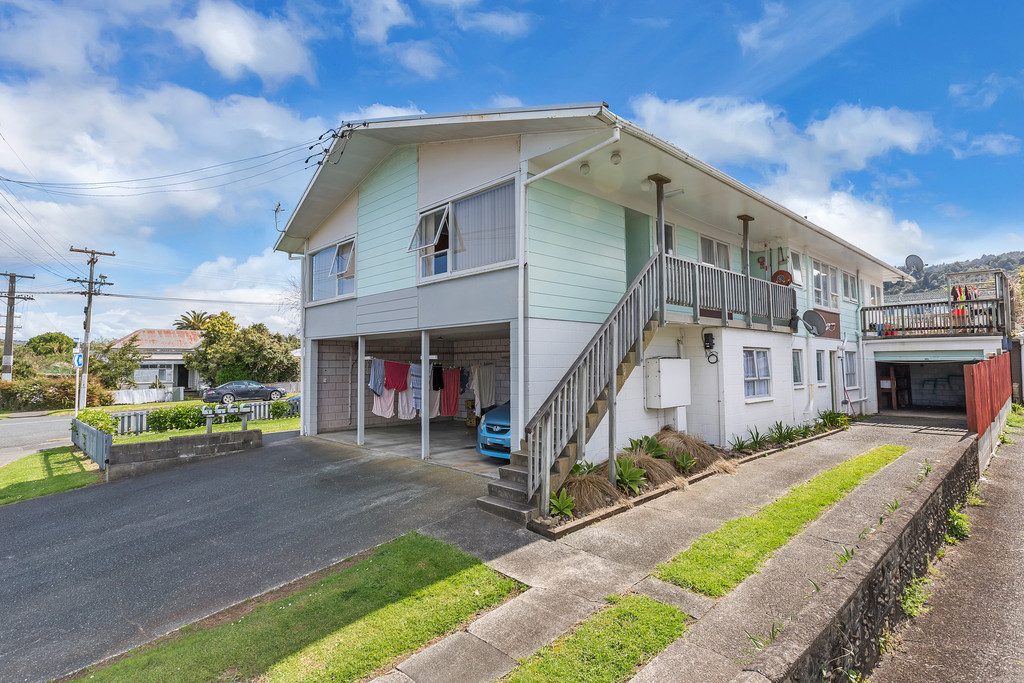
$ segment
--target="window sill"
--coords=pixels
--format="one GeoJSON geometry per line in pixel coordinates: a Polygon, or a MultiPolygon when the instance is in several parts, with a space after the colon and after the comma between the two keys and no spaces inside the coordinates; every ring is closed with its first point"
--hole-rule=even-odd
{"type": "Polygon", "coordinates": [[[793,389],[794,388],[796,390],[801,390],[806,389],[806,385],[802,384],[798,384],[800,385],[794,385],[793,389]]]}
{"type": "Polygon", "coordinates": [[[774,401],[774,397],[770,396],[765,396],[763,397],[757,397],[745,398],[745,404],[749,404],[762,403],[774,401]]]}
{"type": "Polygon", "coordinates": [[[307,302],[304,308],[310,308],[352,299],[356,298],[356,293],[351,293],[314,301],[307,302]]]}
{"type": "Polygon", "coordinates": [[[517,260],[510,260],[466,270],[458,271],[444,275],[432,276],[428,278],[420,278],[416,286],[428,285],[480,274],[515,267],[519,264],[517,260]]]}

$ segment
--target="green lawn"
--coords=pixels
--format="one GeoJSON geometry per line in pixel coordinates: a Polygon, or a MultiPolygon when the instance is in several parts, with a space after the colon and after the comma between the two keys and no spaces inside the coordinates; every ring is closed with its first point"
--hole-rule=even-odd
{"type": "Polygon", "coordinates": [[[609,598],[612,606],[587,619],[570,633],[558,639],[535,655],[527,659],[504,679],[510,683],[539,683],[544,682],[573,683],[611,683],[628,680],[639,667],[685,633],[687,616],[677,608],[663,604],[645,596],[616,597],[609,598]]]}
{"type": "MultiPolygon", "coordinates": [[[[113,444],[135,443],[165,440],[175,436],[206,434],[206,426],[197,428],[184,430],[175,430],[164,432],[149,432],[137,435],[114,436],[113,444]]],[[[295,430],[299,429],[299,415],[275,420],[250,420],[247,425],[249,429],[258,429],[266,433],[295,430]]],[[[214,432],[241,431],[241,422],[234,423],[214,424],[212,428],[214,432]]]]}
{"type": "Polygon", "coordinates": [[[99,481],[102,475],[95,462],[86,457],[79,457],[73,453],[71,447],[60,447],[29,455],[0,468],[0,505],[82,487],[99,481]]]}
{"type": "Polygon", "coordinates": [[[1024,416],[1015,413],[1011,411],[1008,416],[1007,421],[1008,427],[1019,429],[1024,427],[1024,416]]]}
{"type": "Polygon", "coordinates": [[[86,671],[80,680],[149,682],[204,683],[215,681],[356,681],[391,663],[398,656],[414,651],[432,639],[452,632],[482,610],[498,605],[524,587],[488,568],[478,560],[441,541],[414,532],[379,547],[370,557],[323,579],[307,589],[259,607],[236,621],[211,628],[186,627],[181,634],[135,653],[109,666],[86,671]]]}
{"type": "Polygon", "coordinates": [[[760,568],[763,563],[792,537],[872,475],[907,451],[907,447],[886,445],[854,457],[817,475],[806,483],[797,486],[756,513],[726,522],[718,529],[703,536],[669,562],[659,566],[654,575],[684,588],[713,597],[723,596],[760,568]]]}

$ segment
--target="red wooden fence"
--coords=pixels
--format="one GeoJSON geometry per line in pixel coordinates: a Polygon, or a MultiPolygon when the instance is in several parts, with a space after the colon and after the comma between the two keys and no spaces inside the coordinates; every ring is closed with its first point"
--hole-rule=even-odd
{"type": "Polygon", "coordinates": [[[972,431],[982,435],[995,420],[1004,405],[1011,395],[1011,379],[1010,354],[1005,353],[990,359],[976,364],[964,366],[968,427],[972,431]]]}

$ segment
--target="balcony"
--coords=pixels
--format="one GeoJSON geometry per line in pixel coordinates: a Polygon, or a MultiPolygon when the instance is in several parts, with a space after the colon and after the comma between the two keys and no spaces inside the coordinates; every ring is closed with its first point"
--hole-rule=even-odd
{"type": "Polygon", "coordinates": [[[862,307],[861,312],[861,328],[866,339],[893,337],[955,336],[962,335],[985,336],[1007,335],[1010,325],[1010,302],[1005,273],[1001,271],[974,271],[950,275],[945,290],[923,300],[886,303],[880,306],[862,307]]]}
{"type": "Polygon", "coordinates": [[[672,256],[666,256],[667,304],[692,309],[694,322],[699,322],[701,317],[720,317],[723,324],[728,324],[729,319],[736,315],[752,314],[751,322],[766,324],[769,330],[779,326],[781,332],[791,332],[788,326],[796,305],[795,294],[791,287],[755,278],[749,278],[740,273],[729,271],[705,264],[696,263],[672,256]]]}

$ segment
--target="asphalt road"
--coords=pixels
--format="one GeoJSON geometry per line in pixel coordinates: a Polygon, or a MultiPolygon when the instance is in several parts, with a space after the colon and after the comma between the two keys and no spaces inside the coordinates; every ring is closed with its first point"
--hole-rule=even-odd
{"type": "Polygon", "coordinates": [[[231,605],[469,507],[486,491],[486,478],[410,459],[370,455],[370,451],[310,438],[267,436],[263,449],[0,507],[0,681],[47,681],[119,653],[231,605]]]}
{"type": "Polygon", "coordinates": [[[0,420],[0,467],[25,456],[43,450],[71,444],[69,429],[72,417],[50,417],[34,415],[28,417],[16,414],[0,420]]]}

